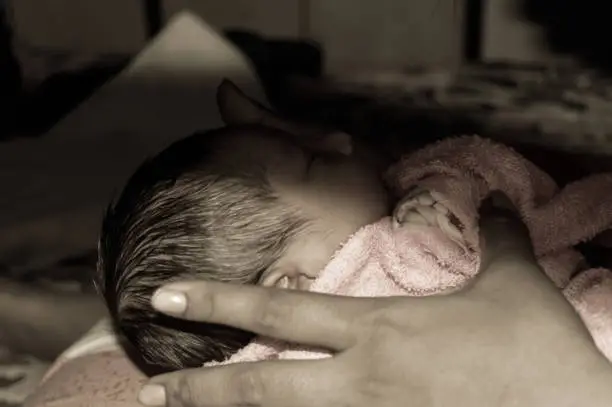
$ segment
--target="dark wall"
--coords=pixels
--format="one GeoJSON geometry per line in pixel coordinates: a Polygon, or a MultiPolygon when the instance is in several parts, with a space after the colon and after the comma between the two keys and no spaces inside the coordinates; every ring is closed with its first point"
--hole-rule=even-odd
{"type": "Polygon", "coordinates": [[[0,134],[6,132],[11,126],[11,122],[16,110],[15,101],[21,89],[21,79],[20,70],[15,57],[12,52],[11,34],[5,8],[5,0],[0,0],[0,107],[0,134]]]}
{"type": "Polygon", "coordinates": [[[522,11],[529,20],[541,26],[544,30],[550,47],[555,51],[571,54],[578,57],[589,64],[612,73],[612,16],[610,2],[603,0],[519,0],[522,11]]]}

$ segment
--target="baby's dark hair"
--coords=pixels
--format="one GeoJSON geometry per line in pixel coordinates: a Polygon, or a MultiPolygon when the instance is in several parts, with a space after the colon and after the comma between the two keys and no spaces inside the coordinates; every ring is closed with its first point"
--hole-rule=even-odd
{"type": "Polygon", "coordinates": [[[162,315],[152,308],[150,301],[155,290],[166,283],[182,279],[201,279],[255,285],[263,273],[280,258],[288,242],[305,223],[297,211],[279,199],[268,182],[264,168],[256,163],[235,161],[221,144],[230,131],[254,131],[238,127],[218,129],[194,135],[173,144],[155,157],[143,163],[129,180],[118,200],[108,208],[103,221],[100,239],[96,284],[105,301],[118,332],[138,353],[145,362],[166,371],[199,366],[208,361],[222,361],[248,343],[254,336],[250,333],[224,326],[184,321],[162,315]]]}

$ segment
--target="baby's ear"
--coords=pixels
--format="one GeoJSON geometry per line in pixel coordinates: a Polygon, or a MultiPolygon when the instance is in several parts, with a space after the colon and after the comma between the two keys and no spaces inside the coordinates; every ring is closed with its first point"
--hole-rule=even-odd
{"type": "Polygon", "coordinates": [[[267,121],[266,118],[270,116],[274,117],[274,114],[257,102],[251,99],[232,82],[228,79],[224,79],[217,89],[217,96],[216,94],[218,108],[221,116],[226,125],[258,124],[262,124],[267,121]]]}

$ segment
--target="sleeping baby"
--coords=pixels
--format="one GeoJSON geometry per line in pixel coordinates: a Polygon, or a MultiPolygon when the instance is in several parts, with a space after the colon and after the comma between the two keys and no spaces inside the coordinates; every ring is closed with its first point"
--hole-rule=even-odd
{"type": "MultiPolygon", "coordinates": [[[[249,98],[226,80],[218,89],[218,102],[222,118],[230,126],[197,134],[177,142],[139,167],[128,182],[118,200],[108,209],[103,222],[99,245],[99,261],[96,282],[119,334],[147,363],[167,371],[224,361],[254,339],[251,333],[223,326],[182,321],[159,314],[152,309],[150,299],[155,290],[168,282],[184,279],[199,279],[307,290],[343,244],[360,229],[388,215],[394,206],[380,176],[389,163],[384,156],[350,138],[347,134],[300,126],[282,120],[249,98]]],[[[406,224],[435,226],[452,238],[460,238],[457,226],[448,220],[447,211],[427,190],[413,192],[396,207],[393,228],[406,224]]]]}
{"type": "Polygon", "coordinates": [[[278,118],[226,81],[219,88],[217,98],[221,114],[228,127],[200,133],[177,142],[139,167],[104,218],[99,245],[97,282],[119,335],[149,364],[166,371],[211,364],[279,358],[326,357],[326,351],[299,349],[226,326],[186,322],[156,313],[150,303],[155,290],[171,281],[197,279],[304,290],[350,296],[423,296],[449,293],[465,287],[481,270],[487,242],[480,233],[479,220],[485,202],[499,193],[507,199],[501,203],[525,223],[533,253],[544,272],[574,306],[602,352],[612,361],[612,273],[606,268],[592,266],[574,246],[591,243],[599,233],[610,232],[612,225],[612,174],[595,174],[560,188],[549,175],[507,146],[474,136],[452,137],[411,152],[395,163],[343,133],[296,125],[278,118]]]}

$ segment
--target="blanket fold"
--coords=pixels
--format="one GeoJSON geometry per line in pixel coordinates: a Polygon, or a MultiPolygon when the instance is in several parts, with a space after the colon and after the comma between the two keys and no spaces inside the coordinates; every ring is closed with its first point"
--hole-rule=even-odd
{"type": "MultiPolygon", "coordinates": [[[[528,229],[537,261],[547,275],[577,310],[602,353],[612,362],[612,271],[602,268],[590,268],[576,246],[612,229],[612,173],[597,174],[560,188],[550,176],[507,146],[475,136],[464,136],[441,141],[406,156],[387,171],[386,181],[400,200],[403,210],[397,210],[393,218],[386,218],[359,231],[339,250],[311,287],[313,291],[352,296],[386,296],[397,295],[420,296],[446,293],[461,289],[479,272],[484,243],[479,232],[479,213],[484,200],[496,192],[505,195],[528,229]],[[397,214],[405,211],[424,214],[416,224],[409,215],[398,223],[397,214]],[[428,196],[415,194],[415,190],[424,191],[428,196]]],[[[328,356],[326,352],[297,348],[265,338],[259,338],[224,363],[251,361],[276,358],[287,359],[317,358],[328,356]]]]}

